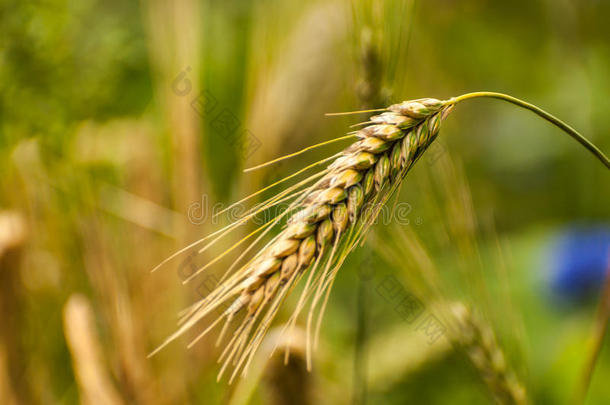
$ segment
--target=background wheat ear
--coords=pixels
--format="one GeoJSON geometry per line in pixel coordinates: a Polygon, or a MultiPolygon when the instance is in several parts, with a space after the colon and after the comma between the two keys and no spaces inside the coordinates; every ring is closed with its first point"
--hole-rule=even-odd
{"type": "Polygon", "coordinates": [[[522,405],[530,403],[524,386],[518,379],[508,364],[503,351],[497,342],[496,337],[491,327],[487,324],[463,303],[454,303],[449,310],[455,318],[455,324],[453,330],[453,338],[463,349],[473,365],[478,370],[497,403],[504,405],[522,405]]]}

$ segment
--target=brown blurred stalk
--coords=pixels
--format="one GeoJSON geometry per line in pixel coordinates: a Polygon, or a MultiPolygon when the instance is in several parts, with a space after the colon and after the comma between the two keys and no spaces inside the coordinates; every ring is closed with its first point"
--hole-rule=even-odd
{"type": "Polygon", "coordinates": [[[299,329],[288,334],[282,335],[274,335],[270,341],[278,345],[278,349],[269,360],[264,375],[266,403],[270,405],[306,405],[313,404],[312,391],[312,375],[307,371],[305,355],[305,347],[304,332],[299,329]],[[288,364],[284,363],[285,358],[284,353],[289,348],[291,355],[288,364]]]}
{"type": "Polygon", "coordinates": [[[25,220],[18,212],[0,212],[0,403],[9,405],[30,402],[29,393],[29,381],[23,377],[25,369],[22,353],[22,343],[17,332],[19,330],[20,302],[19,270],[22,247],[26,240],[27,234],[25,220]]]}
{"type": "MultiPolygon", "coordinates": [[[[193,203],[202,203],[203,194],[207,189],[205,178],[207,163],[200,157],[205,155],[201,119],[195,107],[197,98],[202,90],[200,82],[202,52],[201,3],[196,0],[178,0],[174,1],[154,0],[142,0],[143,15],[147,29],[147,40],[153,75],[156,99],[163,118],[163,123],[171,140],[172,192],[173,210],[186,215],[193,203]]],[[[171,398],[172,403],[184,403],[186,399],[186,386],[190,377],[184,351],[181,347],[179,352],[172,353],[156,371],[158,384],[164,387],[164,397],[171,398]]],[[[200,236],[206,233],[204,228],[191,226],[186,219],[174,224],[175,232],[178,236],[178,248],[195,238],[195,229],[200,236]]],[[[176,290],[166,289],[159,301],[169,302],[173,304],[182,302],[181,295],[185,293],[184,287],[176,290]]],[[[162,310],[147,312],[150,316],[165,314],[162,310]]],[[[161,316],[155,316],[155,324],[165,318],[161,316]]],[[[204,211],[208,207],[201,207],[204,211]]]]}
{"type": "MultiPolygon", "coordinates": [[[[172,143],[172,172],[174,210],[186,213],[189,205],[201,199],[202,169],[205,165],[201,158],[202,154],[200,117],[192,104],[201,90],[199,82],[201,51],[200,7],[198,1],[192,0],[165,1],[161,0],[145,0],[143,4],[149,37],[148,43],[151,61],[154,71],[156,94],[172,143]]],[[[184,237],[188,235],[185,229],[184,237]]]]}
{"type": "Polygon", "coordinates": [[[93,311],[88,300],[82,295],[74,294],[69,299],[64,308],[64,332],[72,357],[73,366],[81,400],[81,405],[96,405],[100,404],[111,405],[120,405],[124,403],[114,387],[107,369],[103,361],[103,355],[95,328],[93,311]]]}
{"type": "Polygon", "coordinates": [[[265,404],[272,405],[308,405],[320,402],[314,400],[314,374],[307,371],[305,356],[305,332],[297,327],[283,331],[285,325],[280,325],[269,332],[256,356],[248,373],[243,379],[239,380],[230,398],[229,405],[245,405],[250,403],[257,386],[262,388],[261,393],[265,404]],[[285,364],[285,350],[290,350],[290,358],[288,364],[285,364]]]}

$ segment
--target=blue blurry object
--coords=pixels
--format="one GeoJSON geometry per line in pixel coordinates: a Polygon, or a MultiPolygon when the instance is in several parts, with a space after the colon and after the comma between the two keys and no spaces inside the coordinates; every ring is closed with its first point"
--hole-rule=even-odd
{"type": "Polygon", "coordinates": [[[610,227],[606,226],[574,227],[562,232],[552,247],[550,260],[551,266],[551,288],[554,295],[563,301],[574,303],[582,302],[596,293],[600,288],[610,265],[610,227]]]}

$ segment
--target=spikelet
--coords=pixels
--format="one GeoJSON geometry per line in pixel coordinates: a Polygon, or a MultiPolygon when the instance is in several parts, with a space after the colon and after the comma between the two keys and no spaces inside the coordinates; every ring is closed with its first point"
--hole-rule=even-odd
{"type": "MultiPolygon", "coordinates": [[[[307,333],[308,365],[311,366],[313,316],[319,305],[316,324],[316,338],[318,333],[329,292],[338,270],[348,253],[360,242],[379,213],[381,207],[396,190],[409,170],[438,134],[441,122],[453,106],[435,99],[421,99],[392,105],[384,112],[371,118],[354,136],[358,140],[343,150],[325,170],[280,193],[251,210],[233,224],[211,236],[216,238],[199,251],[204,250],[211,244],[258,213],[288,199],[293,199],[289,209],[261,227],[228,250],[224,255],[258,232],[265,230],[240,256],[228,272],[233,269],[265,234],[284,217],[290,215],[283,230],[241,267],[230,274],[206,297],[193,305],[183,313],[179,329],[164,342],[152,355],[188,330],[205,317],[212,314],[217,318],[191,344],[197,341],[214,327],[224,321],[219,340],[223,337],[230,323],[239,318],[239,323],[221,355],[222,367],[219,378],[230,365],[234,368],[232,380],[240,370],[245,371],[284,299],[300,279],[307,275],[304,289],[289,325],[293,325],[306,302],[311,302],[307,333]],[[313,181],[312,185],[297,189],[313,181]],[[218,316],[218,308],[222,308],[222,314],[218,316]]],[[[193,277],[215,262],[218,258],[195,273],[193,277]]]]}
{"type": "Polygon", "coordinates": [[[477,368],[498,404],[507,405],[524,405],[529,403],[525,389],[514,373],[507,364],[504,354],[497,342],[492,329],[477,317],[474,313],[461,303],[455,303],[451,308],[457,320],[455,338],[464,349],[472,364],[477,368]]]}

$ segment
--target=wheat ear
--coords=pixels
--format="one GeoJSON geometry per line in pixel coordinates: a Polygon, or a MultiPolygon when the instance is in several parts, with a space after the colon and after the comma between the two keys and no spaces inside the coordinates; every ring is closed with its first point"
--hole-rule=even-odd
{"type": "MultiPolygon", "coordinates": [[[[240,369],[245,369],[271,323],[282,301],[298,281],[307,273],[305,287],[291,321],[292,324],[306,301],[311,300],[308,334],[313,327],[312,314],[317,307],[321,306],[316,325],[319,325],[328,295],[338,269],[351,249],[358,243],[378,215],[380,206],[390,197],[414,163],[437,136],[441,121],[452,106],[435,99],[421,99],[393,105],[381,114],[371,117],[367,125],[356,132],[358,140],[347,148],[325,169],[314,183],[289,195],[281,193],[260,205],[236,222],[239,223],[289,197],[294,199],[288,209],[250,235],[266,228],[266,232],[284,216],[291,214],[284,229],[251,259],[227,278],[212,292],[185,312],[179,329],[164,342],[153,354],[188,330],[201,319],[224,305],[230,304],[196,340],[224,320],[223,336],[230,322],[243,314],[241,321],[221,356],[224,364],[220,374],[231,364],[235,367],[233,378],[240,369]]],[[[229,231],[236,225],[232,224],[218,235],[229,231]]],[[[311,338],[307,349],[311,352],[311,338]]]]}
{"type": "Polygon", "coordinates": [[[327,168],[288,188],[256,206],[228,226],[192,244],[166,259],[155,269],[183,252],[211,239],[199,252],[204,251],[223,237],[258,214],[282,203],[292,200],[287,209],[240,240],[215,259],[193,273],[185,282],[189,281],[233,250],[260,233],[229,268],[218,286],[207,296],[183,312],[178,330],[153,352],[151,356],[184,333],[209,314],[221,310],[220,315],[188,346],[190,347],[216,326],[225,321],[218,340],[220,342],[233,321],[240,317],[240,322],[220,357],[223,364],[219,379],[229,366],[233,366],[232,380],[241,370],[245,372],[280,306],[295,285],[307,274],[305,285],[294,313],[287,325],[293,325],[306,302],[311,301],[307,322],[307,365],[311,367],[312,342],[311,337],[316,312],[315,330],[316,342],[330,290],[338,270],[351,250],[362,240],[380,212],[382,206],[395,192],[410,169],[439,133],[441,122],[456,103],[470,98],[481,97],[501,98],[529,109],[562,128],[597,156],[609,168],[610,162],[597,148],[574,130],[546,112],[519,100],[497,93],[472,93],[445,101],[429,98],[407,101],[377,110],[367,110],[383,112],[358,125],[364,126],[350,134],[359,139],[338,154],[315,163],[241,200],[236,205],[309,169],[333,159],[327,168]],[[284,218],[289,217],[282,231],[243,264],[243,258],[284,218]]]}
{"type": "Polygon", "coordinates": [[[503,351],[498,344],[493,330],[466,306],[460,303],[452,304],[452,312],[457,321],[454,336],[455,340],[462,346],[471,362],[480,373],[484,381],[489,388],[497,403],[504,405],[525,405],[529,403],[525,388],[507,364],[503,351]]]}

